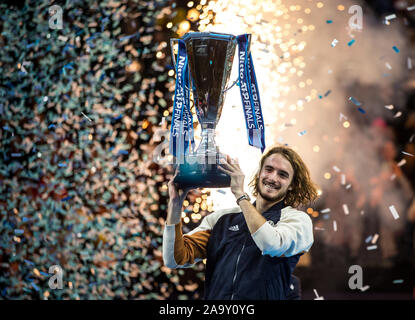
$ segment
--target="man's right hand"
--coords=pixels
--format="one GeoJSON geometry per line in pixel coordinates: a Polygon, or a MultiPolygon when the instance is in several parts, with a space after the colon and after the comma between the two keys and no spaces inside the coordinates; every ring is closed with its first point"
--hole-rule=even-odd
{"type": "Polygon", "coordinates": [[[168,184],[169,193],[169,197],[168,212],[166,222],[168,224],[176,224],[180,222],[181,216],[181,211],[184,200],[187,194],[191,189],[191,188],[180,189],[178,185],[173,181],[178,174],[178,168],[177,168],[174,175],[171,179],[168,184]]]}
{"type": "Polygon", "coordinates": [[[181,189],[175,182],[174,184],[174,180],[178,174],[178,169],[177,167],[175,173],[171,179],[168,184],[169,193],[169,197],[171,202],[178,203],[182,204],[187,194],[191,189],[192,188],[187,188],[181,189]]]}

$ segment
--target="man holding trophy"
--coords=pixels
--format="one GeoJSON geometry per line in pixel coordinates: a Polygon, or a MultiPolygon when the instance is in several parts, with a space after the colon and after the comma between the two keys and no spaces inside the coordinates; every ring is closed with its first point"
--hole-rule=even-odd
{"type": "Polygon", "coordinates": [[[167,218],[163,236],[163,261],[168,268],[188,267],[206,258],[205,287],[205,300],[272,300],[289,298],[292,273],[301,255],[312,247],[313,239],[312,222],[308,215],[294,208],[317,199],[317,187],[311,180],[307,167],[296,152],[285,146],[277,146],[270,149],[262,156],[257,173],[249,185],[253,187],[253,195],[257,198],[253,203],[244,190],[244,175],[237,160],[219,152],[214,139],[214,130],[219,119],[229,78],[236,46],[239,46],[239,84],[243,105],[249,144],[265,151],[264,125],[252,57],[249,50],[250,35],[233,36],[226,33],[187,33],[179,42],[176,69],[176,88],[170,140],[170,150],[179,165],[169,184],[169,202],[167,218]],[[183,202],[189,190],[200,187],[221,188],[229,186],[236,199],[236,207],[216,211],[203,218],[199,226],[187,234],[182,233],[181,215],[183,202]],[[194,148],[192,121],[189,99],[189,88],[192,88],[195,109],[202,128],[202,139],[197,150],[190,152],[190,146],[194,148]]]}

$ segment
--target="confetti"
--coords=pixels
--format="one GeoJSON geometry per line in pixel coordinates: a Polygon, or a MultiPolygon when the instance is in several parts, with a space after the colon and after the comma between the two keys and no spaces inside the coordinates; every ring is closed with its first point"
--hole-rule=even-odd
{"type": "Polygon", "coordinates": [[[31,282],[32,287],[37,291],[39,291],[39,289],[37,285],[33,282],[31,282]]]}
{"type": "Polygon", "coordinates": [[[345,214],[345,215],[349,215],[349,210],[347,204],[343,204],[342,207],[345,214]]]}
{"type": "Polygon", "coordinates": [[[398,161],[400,162],[396,165],[399,167],[400,167],[406,164],[406,160],[404,159],[400,160],[402,161],[398,161]]]}
{"type": "Polygon", "coordinates": [[[415,10],[415,5],[412,6],[408,7],[407,6],[407,11],[410,11],[415,10]]]}
{"type": "Polygon", "coordinates": [[[387,62],[386,61],[385,66],[390,70],[392,70],[392,66],[387,62]]]}
{"type": "Polygon", "coordinates": [[[399,217],[399,215],[397,211],[394,206],[395,205],[391,205],[390,207],[389,205],[389,209],[392,214],[393,217],[396,221],[399,217]]]}
{"type": "Polygon", "coordinates": [[[396,18],[396,14],[392,14],[385,17],[385,22],[389,22],[389,20],[392,20],[396,18]]]}
{"type": "Polygon", "coordinates": [[[410,71],[412,68],[412,62],[411,58],[408,57],[407,60],[407,67],[410,71]]]}
{"type": "Polygon", "coordinates": [[[335,47],[339,41],[336,39],[334,39],[331,44],[332,47],[335,47]]]}
{"type": "Polygon", "coordinates": [[[349,97],[349,101],[350,101],[357,106],[361,106],[362,104],[354,98],[353,97],[349,97]]]}
{"type": "Polygon", "coordinates": [[[369,236],[365,239],[365,242],[368,243],[372,240],[373,236],[371,235],[369,236]]]}
{"type": "Polygon", "coordinates": [[[339,118],[339,122],[342,122],[343,120],[347,120],[347,118],[344,114],[340,113],[339,118]]]}
{"type": "Polygon", "coordinates": [[[329,208],[327,208],[320,211],[322,213],[328,213],[332,210],[329,208]]]}
{"type": "Polygon", "coordinates": [[[392,47],[395,52],[398,53],[401,51],[395,46],[394,46],[392,47]]]}
{"type": "Polygon", "coordinates": [[[326,20],[327,25],[328,24],[330,24],[334,21],[330,20],[326,20]]]}
{"type": "Polygon", "coordinates": [[[389,110],[393,110],[394,108],[394,106],[392,105],[386,105],[385,108],[389,110]]]}
{"type": "Polygon", "coordinates": [[[371,241],[372,244],[375,244],[377,241],[379,236],[380,235],[376,233],[373,237],[371,241]]]}
{"type": "Polygon", "coordinates": [[[397,280],[393,280],[393,284],[400,284],[404,282],[404,280],[402,279],[395,279],[397,280]]]}
{"type": "Polygon", "coordinates": [[[348,42],[348,46],[352,46],[354,44],[355,40],[356,39],[352,39],[352,40],[348,42]]]}
{"type": "Polygon", "coordinates": [[[92,121],[92,120],[82,112],[81,112],[83,116],[89,120],[91,123],[92,121]]]}
{"type": "Polygon", "coordinates": [[[304,130],[300,132],[297,134],[300,136],[302,136],[306,134],[306,130],[304,130]]]}
{"type": "Polygon", "coordinates": [[[334,219],[333,221],[333,229],[336,233],[337,231],[337,223],[334,219]]]}
{"type": "Polygon", "coordinates": [[[377,249],[377,245],[371,245],[373,246],[369,246],[368,245],[367,250],[371,251],[377,249]]]}
{"type": "Polygon", "coordinates": [[[341,171],[337,166],[333,166],[333,170],[337,172],[341,172],[341,171]]]}

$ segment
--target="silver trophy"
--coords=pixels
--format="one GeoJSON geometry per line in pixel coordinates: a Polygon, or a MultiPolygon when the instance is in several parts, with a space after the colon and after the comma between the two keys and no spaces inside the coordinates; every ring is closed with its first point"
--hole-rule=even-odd
{"type": "MultiPolygon", "coordinates": [[[[236,36],[229,34],[202,32],[189,32],[180,39],[185,41],[190,73],[190,80],[194,105],[201,128],[201,141],[195,152],[187,154],[179,165],[179,172],[174,181],[181,187],[204,188],[221,188],[230,186],[230,177],[218,169],[218,163],[224,156],[219,150],[215,142],[215,128],[220,118],[230,76],[237,43],[236,36]]],[[[174,65],[175,57],[173,50],[174,39],[170,40],[174,65]]]]}

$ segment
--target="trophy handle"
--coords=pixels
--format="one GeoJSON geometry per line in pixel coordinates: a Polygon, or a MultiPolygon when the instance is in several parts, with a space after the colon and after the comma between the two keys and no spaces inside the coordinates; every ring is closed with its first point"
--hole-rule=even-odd
{"type": "Polygon", "coordinates": [[[174,38],[170,39],[170,41],[171,53],[173,65],[174,69],[176,69],[176,58],[174,52],[174,41],[178,41],[180,39],[174,38]]]}

